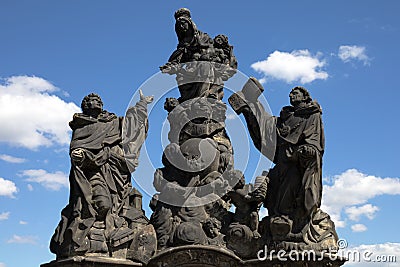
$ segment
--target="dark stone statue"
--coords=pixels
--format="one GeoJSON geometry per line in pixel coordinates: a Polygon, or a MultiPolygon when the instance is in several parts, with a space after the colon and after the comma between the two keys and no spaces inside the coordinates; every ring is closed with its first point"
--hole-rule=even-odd
{"type": "Polygon", "coordinates": [[[70,192],[69,203],[61,212],[62,218],[51,240],[50,249],[60,259],[75,256],[111,256],[117,258],[128,258],[138,261],[145,261],[154,251],[155,244],[154,231],[147,226],[148,220],[145,216],[141,206],[141,194],[131,186],[131,173],[137,165],[140,149],[146,138],[148,126],[147,115],[147,105],[152,102],[154,98],[143,96],[140,91],[140,100],[135,106],[128,109],[125,117],[118,117],[114,114],[103,110],[103,103],[100,97],[93,93],[86,96],[81,103],[82,113],[76,113],[69,125],[73,131],[70,147],[71,167],[69,179],[70,183],[70,192]],[[145,247],[143,255],[132,256],[132,250],[137,248],[139,235],[145,236],[148,240],[141,245],[145,247]]]}
{"type": "Polygon", "coordinates": [[[155,169],[152,183],[157,192],[150,201],[151,217],[147,219],[142,208],[142,196],[131,184],[131,173],[137,168],[140,149],[147,136],[148,124],[147,105],[154,100],[140,93],[140,101],[128,110],[124,118],[104,110],[100,97],[95,94],[87,95],[82,102],[82,113],[76,113],[69,125],[73,131],[70,149],[71,164],[69,204],[61,211],[61,220],[51,240],[50,250],[57,255],[57,260],[42,267],[69,266],[239,266],[341,266],[346,259],[331,260],[328,254],[337,251],[337,236],[334,224],[327,213],[320,210],[322,193],[322,159],[324,151],[324,137],[321,108],[305,88],[297,86],[289,93],[290,105],[283,108],[278,117],[268,114],[258,99],[265,89],[255,78],[250,78],[241,90],[230,97],[228,101],[237,114],[243,114],[253,143],[260,152],[275,163],[274,167],[255,178],[255,182],[246,184],[244,174],[234,167],[234,150],[225,127],[227,106],[223,101],[224,82],[236,74],[237,62],[227,36],[221,34],[212,38],[197,28],[188,9],[182,8],[175,12],[175,31],[178,38],[177,48],[160,70],[164,74],[175,75],[180,95],[178,98],[167,98],[164,104],[170,126],[168,137],[170,143],[165,147],[162,156],[162,167],[155,169]],[[278,258],[279,250],[300,252],[313,251],[319,254],[320,260],[294,260],[290,257],[278,258]],[[268,209],[268,215],[260,221],[259,212],[262,205],[268,209]],[[264,249],[264,254],[270,251],[277,251],[270,259],[258,257],[264,249]]]}
{"type": "Polygon", "coordinates": [[[184,7],[175,12],[175,29],[178,39],[177,49],[172,54],[166,64],[159,68],[163,73],[176,74],[176,78],[181,97],[177,100],[181,103],[187,100],[198,97],[208,97],[221,100],[223,97],[223,82],[227,80],[236,73],[237,66],[237,62],[233,52],[233,48],[228,42],[228,37],[224,35],[218,35],[213,39],[206,33],[200,31],[192,20],[190,11],[184,7]]]}
{"type": "Polygon", "coordinates": [[[236,112],[244,115],[252,139],[256,148],[276,164],[267,174],[268,182],[268,190],[263,204],[268,210],[269,216],[263,219],[260,228],[264,235],[265,242],[272,247],[286,249],[312,249],[318,251],[336,250],[337,236],[334,225],[328,214],[320,209],[322,193],[322,158],[324,151],[324,133],[321,115],[322,111],[320,105],[312,99],[308,91],[302,87],[296,87],[292,89],[289,95],[291,105],[282,109],[279,117],[272,116],[266,112],[257,98],[263,91],[262,85],[252,77],[241,91],[231,96],[229,101],[236,112]]]}
{"type": "MultiPolygon", "coordinates": [[[[194,245],[208,245],[225,247],[230,224],[240,217],[229,211],[230,207],[235,200],[234,194],[229,195],[239,180],[244,178],[241,172],[234,169],[233,150],[229,137],[225,129],[226,112],[227,108],[226,104],[221,101],[223,97],[223,83],[236,73],[237,62],[233,53],[233,48],[228,42],[228,37],[224,35],[217,35],[213,40],[209,35],[198,30],[192,19],[189,9],[182,8],[175,12],[175,30],[178,37],[178,46],[164,66],[160,67],[161,71],[176,76],[180,98],[167,98],[164,107],[168,112],[168,120],[170,124],[170,130],[168,137],[171,143],[165,148],[162,158],[163,167],[157,169],[154,175],[154,186],[158,193],[154,196],[150,205],[153,211],[150,221],[157,233],[158,249],[162,250],[170,247],[194,245]]],[[[245,210],[242,214],[254,212],[245,210]]],[[[252,229],[256,231],[254,221],[252,229]]]]}
{"type": "Polygon", "coordinates": [[[204,258],[215,257],[211,266],[219,266],[226,255],[233,252],[236,256],[230,256],[232,261],[228,266],[250,266],[264,263],[253,261],[266,245],[269,249],[301,250],[310,249],[324,251],[335,248],[337,238],[333,223],[327,214],[320,210],[322,186],[321,181],[322,154],[325,148],[320,106],[312,100],[305,88],[297,87],[290,94],[291,106],[283,108],[280,117],[274,117],[266,113],[258,99],[263,91],[261,84],[254,78],[249,80],[240,91],[229,98],[230,104],[238,114],[244,114],[250,133],[256,147],[277,165],[256,178],[254,184],[246,184],[243,172],[234,168],[233,149],[225,127],[227,105],[222,102],[224,82],[236,73],[237,64],[232,47],[225,35],[217,35],[213,40],[209,35],[198,30],[188,9],[182,8],[175,12],[175,30],[178,37],[178,45],[166,64],[160,67],[161,72],[176,76],[180,98],[166,98],[164,107],[168,114],[170,129],[168,136],[170,143],[165,147],[162,157],[163,167],[156,169],[153,184],[157,192],[149,205],[153,211],[150,221],[156,231],[158,252],[148,264],[155,267],[161,264],[174,267],[177,261],[167,256],[171,252],[188,253],[198,264],[187,262],[181,266],[203,266],[202,256],[193,251],[203,252],[204,258]],[[263,205],[268,208],[269,215],[260,222],[259,209],[263,205]],[[236,255],[249,262],[237,261],[236,255]],[[235,208],[231,211],[232,204],[235,208]]]}

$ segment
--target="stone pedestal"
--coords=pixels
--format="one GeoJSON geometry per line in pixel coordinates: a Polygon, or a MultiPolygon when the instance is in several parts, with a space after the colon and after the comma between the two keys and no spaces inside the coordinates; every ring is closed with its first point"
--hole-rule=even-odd
{"type": "Polygon", "coordinates": [[[139,267],[338,267],[343,265],[347,259],[334,255],[317,253],[313,254],[289,253],[285,255],[259,255],[265,259],[242,260],[230,251],[216,246],[188,245],[186,246],[176,247],[163,250],[151,258],[147,265],[133,262],[128,260],[102,257],[79,257],[79,256],[43,264],[39,267],[131,267],[135,266],[139,267]]]}
{"type": "Polygon", "coordinates": [[[219,247],[213,246],[191,245],[172,248],[164,250],[152,258],[149,262],[147,266],[150,267],[211,267],[217,266],[220,267],[232,267],[241,266],[241,259],[231,252],[225,249],[219,247]]]}
{"type": "Polygon", "coordinates": [[[346,261],[346,259],[333,255],[316,253],[309,256],[295,253],[277,256],[278,255],[269,256],[264,259],[241,260],[238,256],[227,250],[219,247],[194,245],[190,246],[184,246],[167,249],[152,258],[146,267],[232,267],[338,267],[343,265],[346,261]]]}
{"type": "Polygon", "coordinates": [[[144,266],[140,263],[136,263],[129,260],[122,259],[118,259],[106,257],[90,257],[76,256],[65,259],[57,260],[47,263],[40,265],[40,267],[94,267],[92,266],[101,267],[129,267],[144,266]]]}

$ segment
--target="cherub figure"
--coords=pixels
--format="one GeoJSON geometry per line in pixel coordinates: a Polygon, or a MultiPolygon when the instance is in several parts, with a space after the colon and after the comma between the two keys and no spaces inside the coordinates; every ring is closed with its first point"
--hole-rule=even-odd
{"type": "Polygon", "coordinates": [[[222,226],[222,225],[220,221],[214,217],[209,217],[203,224],[203,229],[205,233],[208,238],[208,243],[211,245],[221,246],[225,245],[224,235],[220,233],[222,226]]]}
{"type": "Polygon", "coordinates": [[[222,99],[224,94],[223,93],[223,87],[224,81],[226,81],[236,73],[237,65],[237,61],[233,53],[233,46],[230,45],[228,41],[228,37],[222,34],[216,36],[213,40],[213,50],[212,57],[211,61],[214,62],[215,75],[213,84],[210,87],[209,92],[209,96],[218,99],[222,99]]]}
{"type": "Polygon", "coordinates": [[[233,222],[235,222],[248,226],[253,233],[253,238],[259,238],[261,237],[258,231],[259,221],[259,217],[258,213],[262,203],[265,199],[267,186],[267,176],[257,176],[255,185],[249,184],[245,184],[243,173],[238,182],[235,186],[232,191],[228,192],[228,196],[229,196],[232,202],[236,207],[233,222]]]}
{"type": "Polygon", "coordinates": [[[232,53],[233,47],[229,45],[227,36],[221,34],[219,35],[218,35],[213,39],[214,43],[214,54],[213,61],[223,64],[229,64],[230,62],[230,56],[232,53]]]}

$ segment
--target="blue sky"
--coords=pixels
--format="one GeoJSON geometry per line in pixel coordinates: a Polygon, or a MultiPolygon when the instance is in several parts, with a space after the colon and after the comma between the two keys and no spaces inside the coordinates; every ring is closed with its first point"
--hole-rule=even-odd
{"type": "MultiPolygon", "coordinates": [[[[400,20],[398,14],[400,3],[396,1],[304,1],[196,1],[31,1],[5,0],[0,2],[0,120],[2,125],[0,131],[0,267],[35,266],[55,258],[48,250],[49,241],[60,218],[60,211],[67,203],[69,191],[67,178],[70,167],[68,153],[69,136],[68,123],[74,112],[79,112],[80,100],[90,92],[97,92],[103,99],[105,109],[122,116],[130,102],[138,100],[137,89],[141,86],[146,94],[154,94],[156,99],[150,108],[150,128],[148,140],[143,148],[139,167],[134,174],[134,183],[141,186],[147,215],[151,213],[147,206],[154,169],[161,166],[161,153],[168,127],[165,123],[166,113],[162,108],[165,96],[178,96],[170,85],[173,78],[158,74],[158,67],[166,62],[177,43],[173,14],[176,9],[187,6],[192,12],[192,17],[199,29],[213,36],[221,33],[228,35],[239,63],[238,81],[226,90],[225,100],[250,75],[262,80],[266,89],[264,94],[273,114],[278,115],[281,107],[288,104],[288,90],[297,85],[304,85],[322,106],[326,137],[326,149],[323,168],[324,188],[323,208],[331,214],[336,223],[339,236],[346,239],[351,249],[372,250],[376,255],[395,254],[400,262],[400,236],[395,222],[399,221],[400,186],[399,155],[400,146],[397,140],[399,130],[398,103],[400,96],[398,85],[400,54],[400,20]]],[[[260,170],[269,168],[269,162],[255,151],[240,118],[236,117],[230,110],[227,126],[235,151],[236,166],[244,171],[249,182],[260,170]]],[[[347,266],[384,266],[377,263],[348,263],[347,266]]]]}

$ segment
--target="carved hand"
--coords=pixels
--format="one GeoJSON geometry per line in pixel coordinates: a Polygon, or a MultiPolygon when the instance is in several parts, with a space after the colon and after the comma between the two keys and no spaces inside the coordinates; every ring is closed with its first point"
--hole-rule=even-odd
{"type": "Polygon", "coordinates": [[[140,88],[139,92],[140,96],[140,100],[142,100],[146,102],[148,104],[152,103],[154,98],[154,96],[144,96],[142,91],[140,88]]]}
{"type": "Polygon", "coordinates": [[[174,74],[177,73],[179,66],[176,64],[169,62],[164,65],[159,67],[161,72],[164,73],[170,74],[174,74]]]}
{"type": "Polygon", "coordinates": [[[303,145],[299,147],[298,152],[303,155],[306,156],[310,156],[308,157],[314,156],[318,153],[317,152],[315,148],[309,145],[303,145]]]}
{"type": "Polygon", "coordinates": [[[72,151],[70,156],[71,156],[72,161],[79,164],[83,161],[85,157],[84,152],[84,150],[80,148],[77,148],[72,151]]]}
{"type": "Polygon", "coordinates": [[[171,72],[171,67],[167,64],[164,65],[159,67],[161,72],[164,73],[169,73],[170,70],[171,72]]]}

